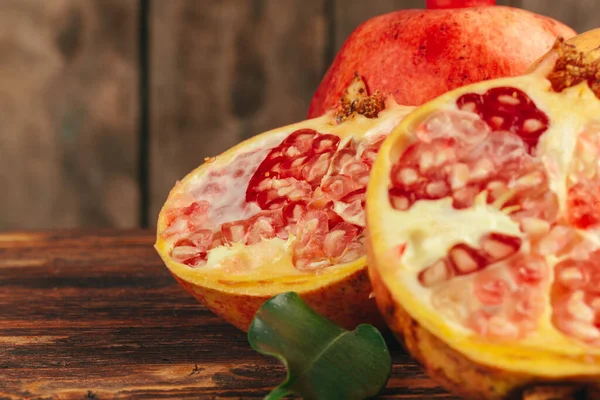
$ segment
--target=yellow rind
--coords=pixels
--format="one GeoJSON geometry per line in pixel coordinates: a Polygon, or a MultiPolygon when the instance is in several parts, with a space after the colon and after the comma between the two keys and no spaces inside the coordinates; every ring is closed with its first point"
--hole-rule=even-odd
{"type": "Polygon", "coordinates": [[[584,82],[559,94],[550,95],[550,84],[535,72],[528,76],[501,79],[475,84],[452,91],[418,108],[398,125],[383,144],[372,170],[367,192],[368,257],[369,272],[379,308],[391,329],[406,342],[407,348],[426,368],[428,373],[456,391],[471,398],[500,399],[522,386],[535,381],[554,381],[583,383],[598,382],[600,375],[600,350],[567,337],[548,324],[541,326],[537,337],[525,339],[521,342],[495,342],[487,341],[470,332],[458,329],[424,305],[424,299],[418,298],[409,290],[400,277],[398,271],[405,269],[393,247],[392,227],[386,228],[394,211],[389,204],[387,191],[394,152],[399,152],[409,140],[413,127],[421,122],[430,113],[451,103],[462,94],[470,92],[483,92],[491,87],[507,86],[525,89],[536,103],[542,95],[551,97],[544,104],[550,108],[554,118],[569,118],[569,110],[557,100],[559,96],[569,96],[582,102],[596,102],[585,110],[578,108],[578,112],[588,113],[590,118],[600,115],[600,103],[584,82]]]}

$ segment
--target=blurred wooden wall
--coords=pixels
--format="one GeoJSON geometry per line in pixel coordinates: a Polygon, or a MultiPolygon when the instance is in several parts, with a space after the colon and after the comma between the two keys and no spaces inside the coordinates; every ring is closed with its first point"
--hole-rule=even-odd
{"type": "MultiPolygon", "coordinates": [[[[310,99],[328,65],[348,34],[366,18],[399,9],[423,7],[423,0],[0,0],[0,186],[5,191],[0,198],[0,230],[82,227],[133,227],[152,224],[172,184],[208,156],[215,155],[233,144],[262,131],[305,118],[310,99]]],[[[521,7],[557,18],[581,32],[596,26],[600,3],[595,0],[560,1],[548,0],[505,0],[498,3],[521,7]]]]}

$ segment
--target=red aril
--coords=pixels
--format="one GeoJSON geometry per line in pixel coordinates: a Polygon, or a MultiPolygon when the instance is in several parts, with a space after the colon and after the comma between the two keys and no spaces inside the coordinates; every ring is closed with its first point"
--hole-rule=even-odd
{"type": "Polygon", "coordinates": [[[348,84],[356,73],[363,78],[369,90],[378,90],[385,95],[392,95],[399,105],[420,105],[450,90],[467,84],[495,78],[520,75],[535,61],[549,50],[559,35],[567,39],[576,34],[571,28],[551,18],[513,7],[494,6],[494,0],[427,0],[427,9],[401,10],[372,18],[363,23],[351,33],[336,56],[316,91],[309,108],[308,118],[319,116],[339,106],[339,100],[348,84]]]}
{"type": "Polygon", "coordinates": [[[575,48],[558,41],[556,53],[531,74],[477,83],[454,90],[415,110],[386,139],[377,156],[368,185],[366,207],[368,230],[369,271],[380,310],[394,332],[403,339],[412,355],[424,365],[428,373],[451,390],[467,398],[492,399],[519,398],[524,390],[533,391],[545,383],[580,391],[583,398],[596,398],[600,384],[600,159],[600,61],[588,61],[575,48]]]}
{"type": "Polygon", "coordinates": [[[217,314],[241,329],[247,330],[256,311],[267,299],[281,292],[296,291],[317,311],[349,329],[364,321],[382,325],[373,299],[366,270],[364,240],[365,235],[364,196],[372,163],[384,138],[412,108],[397,105],[392,99],[386,103],[380,96],[366,96],[363,82],[358,78],[349,89],[344,112],[301,122],[258,135],[209,161],[192,172],[174,187],[159,216],[156,248],[167,266],[182,285],[200,301],[217,314]]]}

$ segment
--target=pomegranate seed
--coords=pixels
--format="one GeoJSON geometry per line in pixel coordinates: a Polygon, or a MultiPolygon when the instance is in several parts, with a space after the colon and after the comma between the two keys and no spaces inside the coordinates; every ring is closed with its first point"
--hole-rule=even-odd
{"type": "Polygon", "coordinates": [[[435,154],[434,159],[434,164],[433,162],[434,167],[440,167],[445,164],[452,161],[455,161],[456,157],[456,154],[453,148],[446,148],[442,149],[435,154]]]}
{"type": "Polygon", "coordinates": [[[517,301],[510,315],[513,320],[520,321],[530,321],[536,318],[543,310],[544,306],[543,302],[535,302],[535,300],[529,297],[525,298],[517,301]]]}
{"type": "Polygon", "coordinates": [[[478,194],[478,188],[472,187],[467,186],[458,190],[454,192],[453,197],[453,207],[457,209],[462,209],[467,208],[472,206],[474,201],[475,196],[478,194]]]}
{"type": "Polygon", "coordinates": [[[213,234],[212,230],[205,229],[194,232],[189,235],[188,239],[191,244],[192,245],[198,248],[206,250],[211,243],[213,234]]]}
{"type": "Polygon", "coordinates": [[[405,192],[396,188],[389,189],[389,195],[390,203],[393,208],[397,210],[404,211],[409,209],[411,202],[407,196],[406,196],[405,192]]]}
{"type": "Polygon", "coordinates": [[[600,339],[600,330],[593,325],[587,322],[579,320],[569,320],[563,321],[559,319],[559,320],[555,322],[561,329],[571,335],[584,341],[595,341],[600,339]]]}
{"type": "Polygon", "coordinates": [[[455,245],[449,252],[449,256],[455,268],[459,273],[463,274],[467,274],[475,271],[481,268],[485,261],[472,249],[465,245],[455,245]]]}
{"type": "Polygon", "coordinates": [[[544,177],[543,173],[539,171],[532,172],[534,173],[523,176],[516,180],[512,182],[511,187],[519,188],[523,189],[524,188],[533,187],[541,185],[544,181],[544,177]]]}
{"type": "Polygon", "coordinates": [[[262,217],[253,221],[253,222],[249,227],[246,242],[249,245],[258,243],[264,239],[270,239],[275,237],[276,233],[275,229],[271,223],[268,218],[262,217]]]}
{"type": "Polygon", "coordinates": [[[439,182],[435,182],[429,183],[426,187],[426,192],[429,197],[436,199],[441,198],[445,196],[449,193],[450,189],[446,183],[442,181],[437,181],[439,182]]]}
{"type": "Polygon", "coordinates": [[[222,234],[220,231],[216,231],[213,236],[210,244],[208,248],[209,250],[224,245],[223,241],[222,234]]]}
{"type": "Polygon", "coordinates": [[[585,294],[582,290],[578,290],[571,294],[565,304],[566,310],[570,317],[570,318],[591,323],[595,320],[595,311],[585,303],[584,298],[585,298],[585,294]]]}
{"type": "Polygon", "coordinates": [[[370,168],[368,165],[361,161],[353,161],[349,163],[348,163],[343,167],[342,172],[350,176],[355,176],[361,174],[365,172],[369,172],[370,168]]]}
{"type": "Polygon", "coordinates": [[[432,265],[421,271],[418,278],[421,284],[425,287],[430,287],[448,280],[452,277],[452,272],[445,260],[439,260],[432,265]]]}
{"type": "Polygon", "coordinates": [[[228,223],[221,225],[221,232],[224,242],[228,244],[244,242],[246,234],[246,226],[242,224],[245,221],[235,221],[237,222],[228,223]]]}
{"type": "Polygon", "coordinates": [[[529,118],[523,122],[523,126],[522,127],[523,131],[530,133],[533,133],[545,128],[545,126],[543,122],[537,119],[529,118]]]}
{"type": "Polygon", "coordinates": [[[192,246],[178,246],[174,247],[171,253],[171,257],[177,262],[182,263],[189,265],[194,265],[202,260],[206,255],[206,253],[200,251],[196,248],[192,246]]]}
{"type": "Polygon", "coordinates": [[[531,236],[536,237],[541,236],[549,232],[550,228],[550,223],[541,219],[537,218],[529,217],[525,217],[520,220],[520,229],[525,233],[531,236]]]}
{"type": "Polygon", "coordinates": [[[547,235],[542,238],[538,244],[538,252],[542,255],[558,255],[565,250],[570,243],[575,239],[575,232],[571,228],[557,224],[547,235]]]}
{"type": "Polygon", "coordinates": [[[286,205],[283,209],[283,218],[288,222],[297,222],[302,216],[306,212],[307,206],[306,202],[302,201],[298,201],[296,202],[292,202],[286,205]]]}
{"type": "Polygon", "coordinates": [[[461,110],[479,114],[481,108],[483,103],[483,100],[481,95],[474,93],[468,93],[458,98],[456,102],[459,109],[461,110]]]}
{"type": "Polygon", "coordinates": [[[347,148],[341,150],[336,153],[332,160],[332,175],[342,172],[344,166],[354,161],[356,154],[355,150],[347,148]]]}
{"type": "Polygon", "coordinates": [[[364,172],[353,176],[357,184],[361,186],[366,187],[368,184],[370,177],[370,171],[366,171],[364,172]]]}
{"type": "Polygon", "coordinates": [[[481,247],[492,260],[496,261],[504,259],[516,253],[521,245],[521,239],[511,236],[494,233],[488,235],[481,240],[481,247]]]}
{"type": "Polygon", "coordinates": [[[497,101],[506,105],[510,105],[515,106],[520,104],[521,102],[519,98],[518,98],[513,95],[502,94],[497,97],[497,101]]]}
{"type": "Polygon", "coordinates": [[[361,200],[361,204],[364,204],[366,195],[366,188],[362,188],[358,189],[349,193],[345,196],[340,199],[343,202],[347,203],[351,203],[357,200],[361,200]]]}
{"type": "Polygon", "coordinates": [[[357,234],[357,228],[347,223],[343,222],[333,228],[326,236],[324,242],[324,249],[326,254],[331,257],[340,257],[344,251],[357,234]]]}
{"type": "Polygon", "coordinates": [[[428,171],[433,165],[434,160],[434,156],[432,152],[430,151],[426,151],[421,154],[420,162],[419,160],[419,166],[422,173],[424,173],[428,171]]]}
{"type": "Polygon", "coordinates": [[[511,268],[515,271],[516,279],[520,282],[528,284],[536,284],[543,280],[547,274],[546,270],[548,268],[544,259],[542,258],[535,258],[531,257],[529,258],[525,258],[515,261],[511,268]]]}
{"type": "Polygon", "coordinates": [[[337,148],[341,139],[337,136],[333,135],[323,135],[317,134],[315,138],[312,143],[312,147],[315,153],[318,154],[326,152],[334,152],[337,148]]]}
{"type": "Polygon", "coordinates": [[[308,182],[312,184],[319,184],[329,168],[331,161],[332,153],[323,153],[314,157],[308,161],[302,172],[303,178],[308,182]]]}
{"type": "Polygon", "coordinates": [[[308,152],[311,148],[312,141],[318,134],[317,132],[311,129],[302,129],[292,133],[283,141],[279,147],[281,149],[285,149],[293,145],[300,153],[304,153],[308,152]]]}
{"type": "Polygon", "coordinates": [[[487,178],[494,170],[494,166],[493,162],[486,158],[479,159],[476,163],[470,167],[470,178],[477,180],[481,180],[487,178]]]}
{"type": "Polygon", "coordinates": [[[577,266],[563,267],[559,266],[557,269],[556,279],[564,286],[572,290],[576,290],[585,287],[588,281],[587,274],[585,274],[584,270],[577,266]]]}
{"type": "Polygon", "coordinates": [[[399,174],[398,181],[401,182],[406,185],[410,185],[418,181],[419,176],[416,170],[412,168],[404,168],[399,171],[399,174]]]}
{"type": "Polygon", "coordinates": [[[331,199],[338,200],[359,188],[358,186],[350,176],[340,174],[330,177],[326,178],[323,182],[322,187],[323,192],[327,193],[331,199]]]}
{"type": "Polygon", "coordinates": [[[505,280],[499,279],[488,279],[484,280],[476,281],[474,292],[478,299],[485,305],[498,305],[502,304],[509,291],[509,287],[505,280]]]}
{"type": "Polygon", "coordinates": [[[458,163],[453,166],[450,176],[450,180],[451,188],[454,190],[462,188],[466,185],[469,180],[470,176],[470,172],[467,164],[462,163],[458,163]]]}
{"type": "MultiPolygon", "coordinates": [[[[355,220],[364,221],[364,207],[361,200],[357,199],[350,203],[345,207],[341,213],[344,218],[359,223],[355,220]]],[[[365,223],[360,223],[363,224],[365,223]]]]}

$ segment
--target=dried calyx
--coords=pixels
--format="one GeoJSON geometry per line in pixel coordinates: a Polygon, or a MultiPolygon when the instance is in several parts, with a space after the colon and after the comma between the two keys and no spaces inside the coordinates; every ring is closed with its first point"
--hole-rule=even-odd
{"type": "Polygon", "coordinates": [[[553,90],[557,92],[561,92],[565,89],[576,85],[586,80],[590,88],[600,99],[600,47],[590,52],[583,52],[578,50],[577,46],[565,42],[564,38],[559,38],[553,46],[553,50],[556,51],[558,56],[553,69],[547,76],[548,80],[552,83],[553,90]]]}
{"type": "Polygon", "coordinates": [[[356,72],[353,80],[340,100],[340,105],[335,113],[335,119],[338,124],[357,114],[362,115],[368,118],[376,118],[385,107],[385,97],[377,91],[369,96],[365,82],[356,72]]]}

